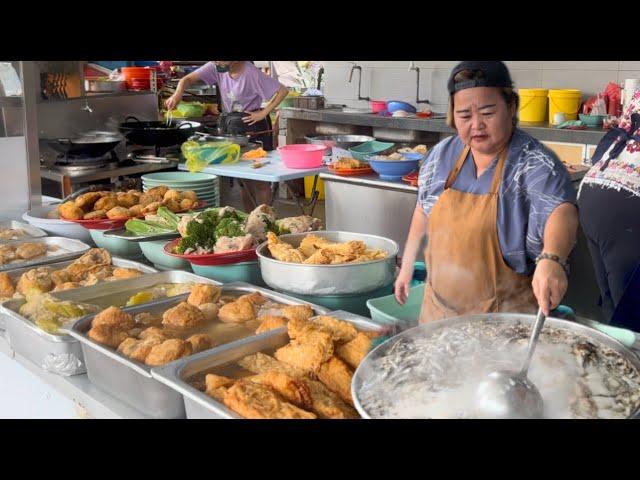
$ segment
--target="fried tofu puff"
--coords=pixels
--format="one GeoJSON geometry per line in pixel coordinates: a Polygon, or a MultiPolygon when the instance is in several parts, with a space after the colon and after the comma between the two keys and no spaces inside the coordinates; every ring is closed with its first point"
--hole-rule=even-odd
{"type": "Polygon", "coordinates": [[[106,210],[99,209],[101,210],[95,210],[92,212],[86,214],[83,218],[85,220],[94,220],[107,218],[107,214],[106,210]]]}
{"type": "Polygon", "coordinates": [[[141,276],[142,272],[136,269],[132,268],[126,268],[121,267],[113,269],[113,275],[117,280],[122,279],[133,278],[141,276]]]}
{"type": "Polygon", "coordinates": [[[128,208],[123,207],[119,206],[117,206],[113,208],[109,210],[108,210],[106,214],[108,218],[112,219],[119,218],[128,217],[129,212],[128,208]]]}
{"type": "Polygon", "coordinates": [[[162,324],[166,327],[174,329],[187,329],[196,328],[202,326],[207,322],[204,315],[199,308],[193,306],[186,302],[182,302],[179,304],[163,313],[163,317],[162,324]]]}
{"type": "Polygon", "coordinates": [[[82,208],[78,207],[74,201],[68,201],[58,207],[58,212],[61,217],[65,219],[78,220],[84,217],[85,213],[82,208]]]}
{"type": "Polygon", "coordinates": [[[117,196],[113,194],[108,195],[103,197],[96,201],[94,205],[94,210],[101,210],[108,211],[118,206],[117,200],[117,196]]]}
{"type": "Polygon", "coordinates": [[[8,298],[13,296],[15,292],[15,288],[12,280],[8,273],[2,272],[0,275],[0,298],[8,298]]]}
{"type": "Polygon", "coordinates": [[[88,334],[89,338],[90,338],[98,343],[114,348],[118,348],[121,343],[128,338],[128,334],[126,330],[123,330],[120,326],[111,324],[100,324],[98,325],[93,325],[88,334]]]}
{"type": "Polygon", "coordinates": [[[197,353],[211,348],[213,344],[212,340],[209,335],[205,334],[194,334],[186,339],[187,342],[191,344],[192,350],[193,353],[197,353]]]}
{"type": "Polygon", "coordinates": [[[145,360],[145,364],[152,366],[160,366],[178,359],[192,354],[192,346],[190,343],[180,339],[169,339],[158,345],[153,346],[150,351],[145,360]]]}
{"type": "Polygon", "coordinates": [[[16,287],[17,292],[25,296],[30,289],[36,289],[42,292],[49,292],[55,287],[51,278],[51,269],[48,267],[39,267],[28,271],[21,275],[16,287]]]}
{"type": "Polygon", "coordinates": [[[311,307],[307,305],[289,305],[282,308],[282,316],[286,317],[289,320],[307,320],[312,317],[314,313],[311,307]]]}
{"type": "Polygon", "coordinates": [[[102,196],[99,192],[89,192],[78,196],[75,200],[75,205],[83,210],[87,212],[92,210],[95,204],[102,196]]]}
{"type": "Polygon", "coordinates": [[[216,303],[219,299],[221,295],[221,290],[218,286],[207,284],[195,284],[193,287],[187,301],[190,304],[194,306],[199,306],[208,303],[216,303]]]}
{"type": "Polygon", "coordinates": [[[108,325],[117,327],[125,331],[129,330],[135,327],[135,322],[133,316],[114,306],[111,306],[95,316],[92,323],[92,326],[108,325]]]}
{"type": "Polygon", "coordinates": [[[116,197],[116,199],[118,206],[126,208],[130,208],[138,203],[139,198],[134,195],[130,193],[119,192],[116,197]]]}
{"type": "Polygon", "coordinates": [[[137,217],[141,215],[144,208],[141,204],[137,204],[135,205],[134,205],[128,209],[128,216],[131,217],[137,217]]]}
{"type": "Polygon", "coordinates": [[[238,299],[239,300],[223,305],[218,312],[218,319],[223,322],[228,323],[243,323],[249,321],[254,320],[256,313],[254,304],[250,301],[246,299],[238,299]]]}
{"type": "Polygon", "coordinates": [[[263,321],[256,330],[255,333],[258,334],[271,330],[283,327],[286,327],[288,322],[287,318],[279,316],[264,316],[259,319],[263,321]]]}

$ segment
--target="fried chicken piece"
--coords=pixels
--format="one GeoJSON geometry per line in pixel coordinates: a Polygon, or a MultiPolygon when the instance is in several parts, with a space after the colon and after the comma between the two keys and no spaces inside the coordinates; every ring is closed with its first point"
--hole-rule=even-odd
{"type": "Polygon", "coordinates": [[[264,385],[244,380],[239,380],[225,392],[223,403],[229,408],[244,417],[250,419],[310,419],[317,418],[316,415],[305,411],[289,403],[284,401],[270,388],[264,385]]]}
{"type": "Polygon", "coordinates": [[[103,196],[98,192],[89,192],[78,196],[75,200],[75,205],[86,212],[92,211],[95,203],[103,196]]]}
{"type": "Polygon", "coordinates": [[[134,318],[135,324],[146,327],[153,326],[160,327],[162,324],[162,318],[149,312],[142,312],[135,315],[134,318]]]}
{"type": "Polygon", "coordinates": [[[48,292],[52,290],[54,286],[51,276],[51,268],[47,267],[38,267],[23,273],[18,281],[16,288],[17,292],[25,296],[29,290],[36,289],[41,292],[48,292]]]}
{"type": "Polygon", "coordinates": [[[160,366],[192,354],[192,347],[190,343],[180,339],[170,339],[152,347],[145,360],[145,363],[150,366],[160,366]]]}
{"type": "Polygon", "coordinates": [[[144,363],[152,348],[162,343],[162,341],[156,338],[152,338],[141,340],[130,337],[126,339],[118,346],[117,351],[121,353],[127,357],[142,363],[144,363]]]}
{"type": "Polygon", "coordinates": [[[234,384],[236,380],[226,377],[213,374],[207,374],[205,378],[205,393],[220,402],[223,402],[224,395],[230,386],[234,384]]]}
{"type": "Polygon", "coordinates": [[[372,339],[364,333],[358,333],[354,339],[343,345],[338,346],[335,353],[343,360],[353,368],[356,369],[370,350],[372,343],[372,339]]]}
{"type": "Polygon", "coordinates": [[[106,212],[118,206],[117,200],[117,196],[111,193],[108,195],[104,196],[95,202],[94,211],[103,210],[106,212]]]}
{"type": "Polygon", "coordinates": [[[332,334],[334,341],[341,343],[349,342],[356,338],[358,331],[351,323],[334,318],[330,316],[318,316],[313,321],[314,324],[323,326],[328,331],[332,334]]]}
{"type": "Polygon", "coordinates": [[[312,401],[311,411],[317,414],[319,418],[326,419],[355,419],[360,418],[356,410],[343,401],[337,394],[328,389],[325,385],[318,381],[307,379],[301,379],[309,389],[312,401]]]}
{"type": "Polygon", "coordinates": [[[208,349],[213,347],[213,342],[209,335],[205,334],[194,334],[186,339],[187,342],[191,344],[192,349],[193,353],[197,353],[208,349]]]}
{"type": "Polygon", "coordinates": [[[256,334],[264,333],[264,332],[275,329],[287,326],[287,318],[279,316],[265,316],[260,318],[262,321],[259,326],[255,331],[256,334]]]}
{"type": "Polygon", "coordinates": [[[137,217],[142,215],[142,212],[144,208],[145,207],[139,204],[135,204],[137,205],[134,205],[128,209],[128,216],[131,217],[137,217]]]}
{"type": "Polygon", "coordinates": [[[254,320],[256,313],[254,304],[250,301],[246,299],[238,299],[239,300],[223,305],[218,312],[218,319],[223,322],[228,323],[243,323],[249,321],[254,320]]]}
{"type": "Polygon", "coordinates": [[[294,263],[300,263],[304,262],[305,258],[302,252],[299,251],[289,244],[279,240],[273,232],[267,232],[268,246],[270,252],[274,259],[285,262],[294,263]]]}
{"type": "Polygon", "coordinates": [[[331,264],[334,257],[325,254],[323,250],[318,250],[303,262],[305,264],[320,265],[324,265],[331,264]]]}
{"type": "Polygon", "coordinates": [[[132,315],[123,311],[119,308],[114,306],[110,306],[95,316],[92,322],[92,326],[108,325],[117,327],[124,331],[130,330],[136,326],[132,315]]]}
{"type": "Polygon", "coordinates": [[[352,406],[354,405],[351,393],[351,387],[353,372],[347,364],[333,355],[330,359],[321,365],[317,374],[319,380],[328,388],[340,396],[340,398],[352,406]]]}
{"type": "Polygon", "coordinates": [[[351,241],[344,243],[339,243],[328,245],[321,248],[326,253],[332,253],[336,255],[349,256],[356,256],[364,253],[367,248],[365,243],[361,241],[351,241]]]}
{"type": "Polygon", "coordinates": [[[78,288],[82,286],[80,283],[74,282],[66,282],[56,285],[55,288],[51,291],[56,292],[63,291],[78,288]]]}
{"type": "Polygon", "coordinates": [[[289,320],[306,320],[312,317],[314,313],[311,307],[307,305],[288,305],[282,308],[282,315],[289,320]]]}
{"type": "Polygon", "coordinates": [[[68,201],[58,207],[58,212],[61,218],[65,219],[69,219],[73,220],[82,219],[85,213],[82,208],[78,207],[74,201],[68,201]]]}
{"type": "Polygon", "coordinates": [[[25,260],[29,260],[43,255],[47,252],[48,248],[47,244],[41,243],[25,243],[18,246],[15,251],[16,255],[20,258],[25,260]]]}
{"type": "Polygon", "coordinates": [[[312,405],[312,400],[309,388],[304,382],[286,374],[274,371],[270,371],[247,378],[251,382],[257,383],[268,386],[281,396],[286,401],[296,406],[306,410],[310,410],[312,405]]]}
{"type": "Polygon", "coordinates": [[[100,210],[95,210],[92,212],[90,212],[83,216],[84,221],[85,220],[95,220],[107,218],[107,211],[102,209],[98,209],[100,210]]]}
{"type": "Polygon", "coordinates": [[[15,292],[15,288],[12,280],[8,273],[2,272],[0,275],[0,298],[9,298],[13,296],[15,292]]]}
{"type": "Polygon", "coordinates": [[[163,342],[169,339],[169,335],[162,329],[156,326],[152,326],[142,331],[139,335],[139,339],[150,339],[154,338],[160,340],[158,341],[163,342]]]}
{"type": "Polygon", "coordinates": [[[322,237],[313,234],[309,234],[303,238],[298,248],[306,257],[310,257],[323,247],[331,244],[332,243],[322,237]]]}
{"type": "Polygon", "coordinates": [[[308,378],[309,372],[297,367],[280,361],[268,355],[259,352],[244,357],[237,362],[238,365],[247,370],[253,373],[259,374],[273,371],[285,374],[295,378],[308,378]]]}
{"type": "Polygon", "coordinates": [[[187,300],[188,303],[194,306],[199,306],[208,303],[216,303],[219,299],[221,295],[221,289],[217,286],[209,284],[197,284],[192,287],[191,292],[187,300]]]}
{"type": "Polygon", "coordinates": [[[241,296],[237,299],[238,301],[242,300],[246,300],[251,302],[254,306],[258,306],[262,305],[268,301],[267,297],[266,297],[259,292],[258,293],[257,291],[250,294],[246,294],[241,296]]]}
{"type": "Polygon", "coordinates": [[[113,269],[112,275],[118,280],[122,279],[133,278],[143,275],[142,271],[132,268],[124,268],[121,267],[113,269]]]}
{"type": "Polygon", "coordinates": [[[110,219],[128,218],[128,208],[123,207],[119,206],[117,206],[107,211],[106,215],[110,219]]]}
{"type": "Polygon", "coordinates": [[[181,302],[176,306],[164,312],[162,323],[165,327],[177,329],[190,329],[200,327],[206,323],[205,317],[201,310],[186,302],[181,302]]]}
{"type": "Polygon", "coordinates": [[[332,358],[334,349],[331,337],[328,333],[324,332],[309,330],[303,339],[305,343],[293,341],[287,345],[276,350],[274,355],[276,359],[295,366],[312,373],[317,374],[322,364],[332,358]]]}
{"type": "Polygon", "coordinates": [[[116,201],[118,206],[128,209],[132,207],[138,203],[139,197],[136,196],[130,193],[119,192],[116,197],[116,201]]]}
{"type": "Polygon", "coordinates": [[[128,334],[127,331],[122,329],[119,325],[107,324],[102,324],[96,325],[94,324],[88,333],[88,337],[100,344],[108,346],[116,349],[124,340],[128,338],[128,334]]]}

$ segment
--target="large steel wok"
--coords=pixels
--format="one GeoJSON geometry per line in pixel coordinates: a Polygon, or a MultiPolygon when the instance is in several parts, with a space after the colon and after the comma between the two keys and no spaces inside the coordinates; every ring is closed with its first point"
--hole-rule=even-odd
{"type": "Polygon", "coordinates": [[[43,140],[46,144],[58,152],[68,156],[97,157],[101,157],[115,148],[121,142],[122,137],[116,133],[102,132],[87,132],[76,137],[70,138],[63,138],[43,140]]]}
{"type": "Polygon", "coordinates": [[[150,146],[165,147],[177,145],[184,142],[198,130],[201,128],[201,123],[176,119],[172,120],[168,125],[166,121],[141,121],[132,116],[125,117],[125,122],[120,124],[119,129],[130,142],[142,146],[150,146]]]}

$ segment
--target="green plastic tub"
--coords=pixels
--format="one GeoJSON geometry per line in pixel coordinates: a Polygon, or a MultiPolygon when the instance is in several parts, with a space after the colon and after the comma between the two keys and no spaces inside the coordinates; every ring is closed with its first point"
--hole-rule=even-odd
{"type": "Polygon", "coordinates": [[[366,142],[351,148],[350,152],[354,159],[366,161],[368,156],[371,155],[380,154],[385,151],[391,148],[396,144],[388,142],[382,142],[374,140],[375,141],[366,142]]]}
{"type": "Polygon", "coordinates": [[[138,243],[129,241],[127,240],[104,236],[104,231],[92,229],[89,232],[93,240],[98,247],[106,249],[114,256],[134,260],[142,259],[143,255],[140,247],[138,243]]]}
{"type": "Polygon", "coordinates": [[[400,324],[405,327],[419,324],[418,323],[424,292],[424,283],[410,289],[409,297],[405,305],[400,305],[396,300],[393,294],[377,298],[373,298],[367,301],[367,306],[370,312],[371,319],[376,323],[383,325],[396,325],[400,324]]]}
{"type": "Polygon", "coordinates": [[[164,251],[164,247],[168,242],[168,240],[159,240],[155,241],[139,242],[138,244],[147,260],[149,261],[159,270],[165,271],[170,270],[182,270],[191,271],[191,265],[188,261],[167,255],[164,251]]]}
{"type": "Polygon", "coordinates": [[[258,260],[243,262],[233,264],[214,266],[207,266],[191,264],[191,267],[194,273],[223,283],[237,282],[239,281],[249,283],[258,286],[266,286],[261,275],[258,260]]]}

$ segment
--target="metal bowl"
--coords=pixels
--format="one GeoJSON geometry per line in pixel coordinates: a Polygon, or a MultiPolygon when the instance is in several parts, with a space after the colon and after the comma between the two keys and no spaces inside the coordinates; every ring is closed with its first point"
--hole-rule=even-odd
{"type": "MultiPolygon", "coordinates": [[[[381,357],[385,356],[396,344],[400,340],[412,337],[419,332],[419,335],[432,334],[439,330],[452,327],[472,321],[498,320],[507,326],[520,322],[531,326],[535,321],[537,315],[507,313],[467,315],[445,319],[420,325],[406,330],[374,348],[362,361],[354,374],[352,382],[352,395],[355,407],[363,418],[372,418],[368,412],[364,409],[360,401],[360,390],[363,384],[369,380],[374,369],[372,362],[381,357]]],[[[614,350],[627,360],[636,370],[640,371],[640,358],[634,352],[615,339],[595,329],[579,323],[555,318],[547,318],[543,331],[547,328],[555,328],[569,331],[593,341],[597,345],[599,343],[614,350]]],[[[640,418],[640,408],[636,408],[629,418],[640,418]]],[[[437,341],[436,336],[433,341],[437,341]]]]}
{"type": "Polygon", "coordinates": [[[363,135],[325,135],[321,136],[306,136],[305,139],[308,143],[321,145],[325,145],[326,147],[324,154],[325,156],[332,155],[333,151],[333,147],[335,147],[346,150],[363,143],[375,140],[374,137],[363,135]]]}
{"type": "MultiPolygon", "coordinates": [[[[290,293],[305,295],[343,295],[364,293],[379,289],[393,282],[396,268],[396,259],[399,249],[398,244],[393,240],[378,236],[356,233],[336,231],[321,231],[312,234],[339,243],[355,240],[360,240],[366,243],[368,248],[383,249],[388,252],[388,256],[384,259],[367,262],[330,265],[311,265],[278,261],[272,257],[266,242],[260,245],[256,251],[259,259],[262,276],[265,283],[274,289],[290,293]]],[[[296,247],[309,233],[281,235],[279,239],[296,247]]]]}

